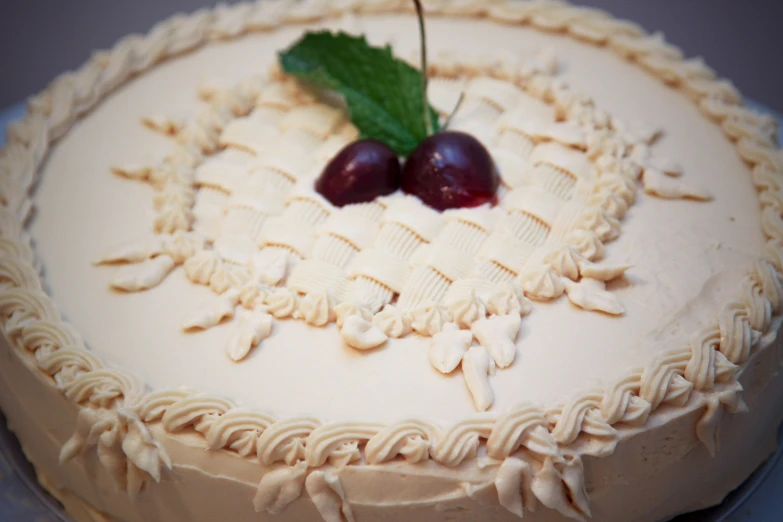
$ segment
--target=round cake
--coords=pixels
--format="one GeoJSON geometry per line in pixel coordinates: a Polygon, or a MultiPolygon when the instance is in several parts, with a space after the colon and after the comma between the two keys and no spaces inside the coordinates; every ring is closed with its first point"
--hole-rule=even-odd
{"type": "MultiPolygon", "coordinates": [[[[436,0],[425,2],[429,62],[424,77],[434,124],[488,152],[497,184],[485,201],[444,209],[433,203],[446,192],[423,192],[427,177],[358,201],[358,188],[331,198],[318,181],[355,140],[372,136],[350,97],[331,96],[291,72],[278,55],[307,33],[367,42],[393,53],[396,74],[418,68],[420,42],[413,2],[398,0],[278,0],[219,7],[165,20],[145,35],[130,35],[29,99],[27,116],[11,125],[0,158],[0,355],[0,405],[43,484],[78,522],[352,521],[558,521],[655,522],[718,503],[772,453],[783,412],[783,348],[776,338],[783,306],[783,163],[774,119],[745,107],[736,87],[655,34],[603,12],[554,1],[436,0]]],[[[404,98],[410,87],[378,78],[374,88],[404,98]]],[[[448,161],[436,151],[425,162],[448,161]]]]}

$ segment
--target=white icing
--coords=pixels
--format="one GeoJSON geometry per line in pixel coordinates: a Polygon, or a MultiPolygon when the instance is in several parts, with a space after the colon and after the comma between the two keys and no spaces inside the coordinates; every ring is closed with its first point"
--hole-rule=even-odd
{"type": "Polygon", "coordinates": [[[216,297],[198,307],[183,320],[182,326],[183,330],[202,329],[207,329],[217,325],[222,321],[233,316],[238,300],[238,294],[235,292],[227,292],[225,295],[216,297]]]}
{"type": "Polygon", "coordinates": [[[262,478],[253,501],[256,512],[264,511],[272,515],[280,514],[292,502],[301,496],[304,486],[307,467],[306,463],[302,462],[292,467],[284,466],[265,474],[262,478]]]}
{"type": "Polygon", "coordinates": [[[604,312],[611,315],[622,315],[625,309],[616,296],[606,290],[605,282],[595,279],[584,278],[576,283],[567,281],[565,285],[566,292],[570,301],[583,309],[604,312]]]}
{"type": "Polygon", "coordinates": [[[150,236],[113,248],[99,257],[95,262],[97,264],[122,263],[136,263],[144,261],[163,252],[164,248],[164,238],[160,236],[150,236]]]}
{"type": "Polygon", "coordinates": [[[702,188],[692,187],[680,182],[672,181],[657,169],[647,168],[642,178],[644,189],[646,193],[669,199],[677,199],[686,198],[705,201],[712,199],[710,194],[702,188]]]}
{"type": "Polygon", "coordinates": [[[147,290],[156,286],[162,282],[175,266],[175,261],[170,257],[166,255],[163,255],[135,264],[122,267],[114,275],[111,282],[111,286],[118,289],[131,292],[147,290]]]}
{"type": "Polygon", "coordinates": [[[334,319],[334,310],[332,306],[330,297],[324,292],[309,293],[299,301],[299,311],[305,322],[314,326],[324,326],[334,319]]]}
{"type": "Polygon", "coordinates": [[[347,317],[344,322],[340,330],[341,335],[343,339],[348,345],[359,350],[365,350],[378,347],[386,341],[388,337],[385,333],[366,319],[359,315],[354,314],[347,317]]]}
{"type": "Polygon", "coordinates": [[[480,300],[476,298],[475,293],[471,290],[468,294],[461,298],[454,300],[448,307],[448,311],[451,317],[460,328],[469,328],[477,321],[484,318],[486,314],[486,310],[485,306],[480,300]]]}
{"type": "Polygon", "coordinates": [[[507,315],[500,315],[474,322],[471,327],[473,334],[481,345],[486,348],[499,368],[506,368],[513,362],[516,355],[516,340],[521,324],[521,319],[518,313],[512,313],[507,315]]]}
{"type": "Polygon", "coordinates": [[[546,300],[558,297],[562,294],[565,288],[562,278],[548,265],[541,264],[524,268],[519,277],[522,288],[527,296],[536,300],[546,300]]]}
{"type": "Polygon", "coordinates": [[[226,347],[227,355],[234,361],[239,361],[245,358],[252,348],[256,347],[261,341],[270,335],[272,328],[272,316],[262,311],[258,311],[241,318],[234,334],[230,337],[226,347]]]}
{"type": "Polygon", "coordinates": [[[472,346],[464,355],[462,361],[462,370],[466,385],[472,397],[477,411],[487,411],[494,401],[494,394],[489,384],[488,377],[494,370],[494,362],[485,349],[480,346],[472,346]]]}
{"type": "Polygon", "coordinates": [[[432,336],[442,330],[444,324],[450,320],[448,313],[438,305],[430,303],[419,308],[415,309],[410,312],[412,319],[412,326],[413,330],[422,335],[427,336],[432,336]]]}
{"type": "Polygon", "coordinates": [[[464,355],[470,347],[473,340],[473,335],[470,331],[460,330],[458,326],[454,323],[446,323],[441,331],[432,336],[432,340],[429,350],[429,359],[432,366],[442,373],[447,374],[455,370],[461,363],[464,355]]]}

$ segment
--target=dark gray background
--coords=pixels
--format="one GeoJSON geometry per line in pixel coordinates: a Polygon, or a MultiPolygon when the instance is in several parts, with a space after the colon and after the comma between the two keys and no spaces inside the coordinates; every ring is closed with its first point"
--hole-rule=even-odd
{"type": "MultiPolygon", "coordinates": [[[[77,66],[87,58],[91,50],[107,47],[127,33],[146,31],[156,22],[178,11],[190,11],[215,3],[205,0],[0,0],[0,72],[0,108],[19,101],[42,88],[58,73],[77,66]]],[[[746,95],[783,113],[783,60],[781,54],[780,36],[783,19],[783,0],[576,0],[577,3],[606,9],[620,17],[634,20],[650,30],[662,30],[670,41],[681,47],[690,56],[700,55],[723,76],[730,78],[746,95]]]]}

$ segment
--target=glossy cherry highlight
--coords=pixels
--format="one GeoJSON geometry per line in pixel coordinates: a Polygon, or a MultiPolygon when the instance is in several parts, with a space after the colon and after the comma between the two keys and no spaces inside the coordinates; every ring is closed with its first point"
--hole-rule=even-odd
{"type": "Polygon", "coordinates": [[[495,203],[499,179],[494,163],[487,149],[473,136],[460,132],[449,131],[436,134],[421,142],[407,160],[403,169],[401,185],[404,192],[417,196],[427,205],[440,211],[453,208],[474,207],[487,203],[495,203]]]}
{"type": "Polygon", "coordinates": [[[360,140],[345,147],[329,162],[315,184],[315,190],[336,206],[341,207],[349,204],[373,201],[378,196],[387,195],[397,190],[400,185],[401,169],[399,160],[395,152],[388,145],[376,140],[360,140]]]}

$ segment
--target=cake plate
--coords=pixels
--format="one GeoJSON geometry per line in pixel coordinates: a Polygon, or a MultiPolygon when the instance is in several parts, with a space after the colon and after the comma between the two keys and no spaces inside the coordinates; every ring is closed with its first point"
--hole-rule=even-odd
{"type": "MultiPolygon", "coordinates": [[[[8,428],[5,417],[0,413],[0,491],[0,519],[22,522],[71,522],[61,505],[39,485],[34,468],[27,460],[17,439],[8,428]]],[[[740,487],[729,494],[722,504],[708,509],[679,516],[669,522],[732,522],[751,521],[755,518],[751,513],[750,518],[733,518],[779,465],[783,466],[781,459],[783,452],[783,425],[778,431],[778,444],[776,452],[761,465],[740,487]]]]}

